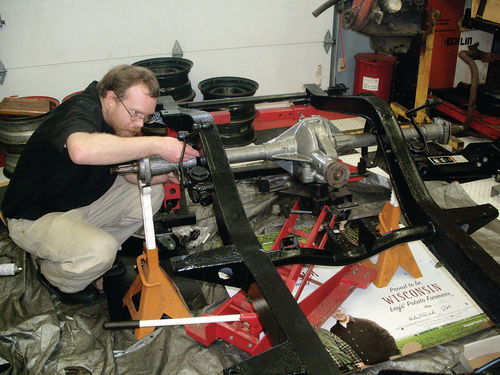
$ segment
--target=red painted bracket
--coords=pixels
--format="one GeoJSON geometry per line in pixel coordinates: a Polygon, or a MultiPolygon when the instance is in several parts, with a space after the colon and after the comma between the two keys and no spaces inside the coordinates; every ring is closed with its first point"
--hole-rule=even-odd
{"type": "Polygon", "coordinates": [[[177,202],[175,206],[171,207],[171,209],[175,210],[179,209],[180,205],[181,194],[180,189],[180,185],[176,184],[164,184],[165,195],[164,198],[164,204],[166,207],[166,202],[172,200],[177,200],[177,202]]]}
{"type": "Polygon", "coordinates": [[[319,115],[332,120],[350,118],[355,116],[332,112],[319,110],[310,105],[297,105],[289,104],[291,105],[274,108],[257,108],[257,116],[253,123],[254,128],[256,131],[275,128],[285,127],[289,127],[295,124],[302,116],[309,117],[313,115],[319,115]]]}

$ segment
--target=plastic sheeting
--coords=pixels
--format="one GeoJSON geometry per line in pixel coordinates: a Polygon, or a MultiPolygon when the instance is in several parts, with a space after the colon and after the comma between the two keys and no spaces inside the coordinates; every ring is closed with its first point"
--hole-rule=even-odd
{"type": "MultiPolygon", "coordinates": [[[[0,277],[0,358],[7,362],[0,366],[0,374],[60,374],[64,375],[77,374],[220,374],[222,369],[248,358],[248,354],[222,341],[217,341],[207,348],[187,336],[183,327],[166,327],[158,329],[140,341],[136,340],[132,330],[108,331],[103,329],[103,323],[109,319],[106,298],[102,296],[98,304],[90,306],[69,306],[63,304],[36,280],[36,262],[9,240],[6,228],[2,227],[0,231],[0,261],[12,261],[24,269],[17,276],[0,277]]],[[[400,369],[448,373],[465,373],[468,369],[462,365],[462,343],[493,335],[495,330],[487,330],[470,337],[426,350],[364,370],[363,373],[376,373],[381,369],[400,369]]],[[[239,184],[240,193],[248,215],[254,224],[256,233],[277,231],[285,219],[277,214],[278,199],[275,194],[259,194],[253,185],[239,184]]],[[[437,202],[444,207],[468,206],[469,199],[458,184],[433,183],[430,190],[437,202]]],[[[498,261],[500,253],[499,222],[497,220],[475,235],[476,239],[484,245],[498,261]]],[[[206,233],[200,237],[205,244],[197,243],[202,247],[217,241],[215,221],[211,217],[211,208],[200,208],[197,212],[198,224],[206,233]]],[[[205,298],[209,304],[202,310],[211,311],[228,296],[222,288],[205,284],[205,298]]],[[[381,204],[369,206],[373,212],[363,213],[372,215],[380,210],[381,204]]],[[[389,190],[378,187],[375,192],[386,196],[389,190]]],[[[356,185],[357,189],[369,191],[369,185],[356,185]]],[[[362,212],[352,212],[357,216],[362,212]]],[[[196,311],[194,316],[203,312],[196,311]]]]}
{"type": "Polygon", "coordinates": [[[0,243],[2,256],[7,256],[15,260],[17,264],[23,266],[24,271],[15,276],[0,278],[0,356],[12,366],[4,374],[113,374],[207,374],[218,373],[224,368],[247,357],[247,354],[223,342],[217,342],[207,348],[188,337],[182,327],[164,328],[158,329],[140,341],[136,340],[132,330],[108,331],[103,329],[103,323],[109,319],[106,299],[101,297],[99,303],[89,306],[80,305],[72,306],[63,304],[36,280],[36,265],[33,259],[9,240],[6,229],[2,228],[0,232],[0,243]],[[89,372],[77,372],[79,368],[89,372]]]}

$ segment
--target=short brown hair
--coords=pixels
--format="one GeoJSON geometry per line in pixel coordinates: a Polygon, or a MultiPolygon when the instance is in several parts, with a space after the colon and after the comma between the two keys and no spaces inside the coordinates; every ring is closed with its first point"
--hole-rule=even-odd
{"type": "Polygon", "coordinates": [[[111,69],[97,84],[97,89],[100,97],[105,98],[107,91],[112,91],[121,98],[124,95],[126,90],[131,87],[138,84],[143,84],[148,88],[150,97],[158,98],[160,92],[158,80],[152,71],[143,67],[131,65],[120,65],[111,69]]]}

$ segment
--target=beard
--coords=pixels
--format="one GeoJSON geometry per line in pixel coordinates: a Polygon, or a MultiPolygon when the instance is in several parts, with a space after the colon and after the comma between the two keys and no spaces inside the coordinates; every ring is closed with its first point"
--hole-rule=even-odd
{"type": "Polygon", "coordinates": [[[121,137],[134,137],[138,135],[141,130],[141,128],[139,127],[129,127],[125,129],[119,129],[115,134],[121,137]]]}

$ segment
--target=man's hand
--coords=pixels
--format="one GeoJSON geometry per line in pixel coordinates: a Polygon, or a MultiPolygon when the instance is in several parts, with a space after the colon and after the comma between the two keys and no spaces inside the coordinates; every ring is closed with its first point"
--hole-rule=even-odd
{"type": "Polygon", "coordinates": [[[153,177],[151,183],[152,185],[159,184],[170,184],[168,183],[180,184],[180,180],[178,178],[173,172],[167,174],[156,176],[153,177]]]}
{"type": "MultiPolygon", "coordinates": [[[[167,161],[175,163],[179,162],[179,160],[184,144],[176,138],[168,137],[163,137],[164,143],[160,146],[158,154],[162,158],[167,161]]],[[[189,160],[199,156],[199,152],[191,147],[190,145],[186,145],[183,161],[189,160]]]]}
{"type": "Polygon", "coordinates": [[[363,362],[358,362],[360,363],[356,363],[355,366],[359,369],[364,369],[370,366],[367,365],[363,362]]]}

